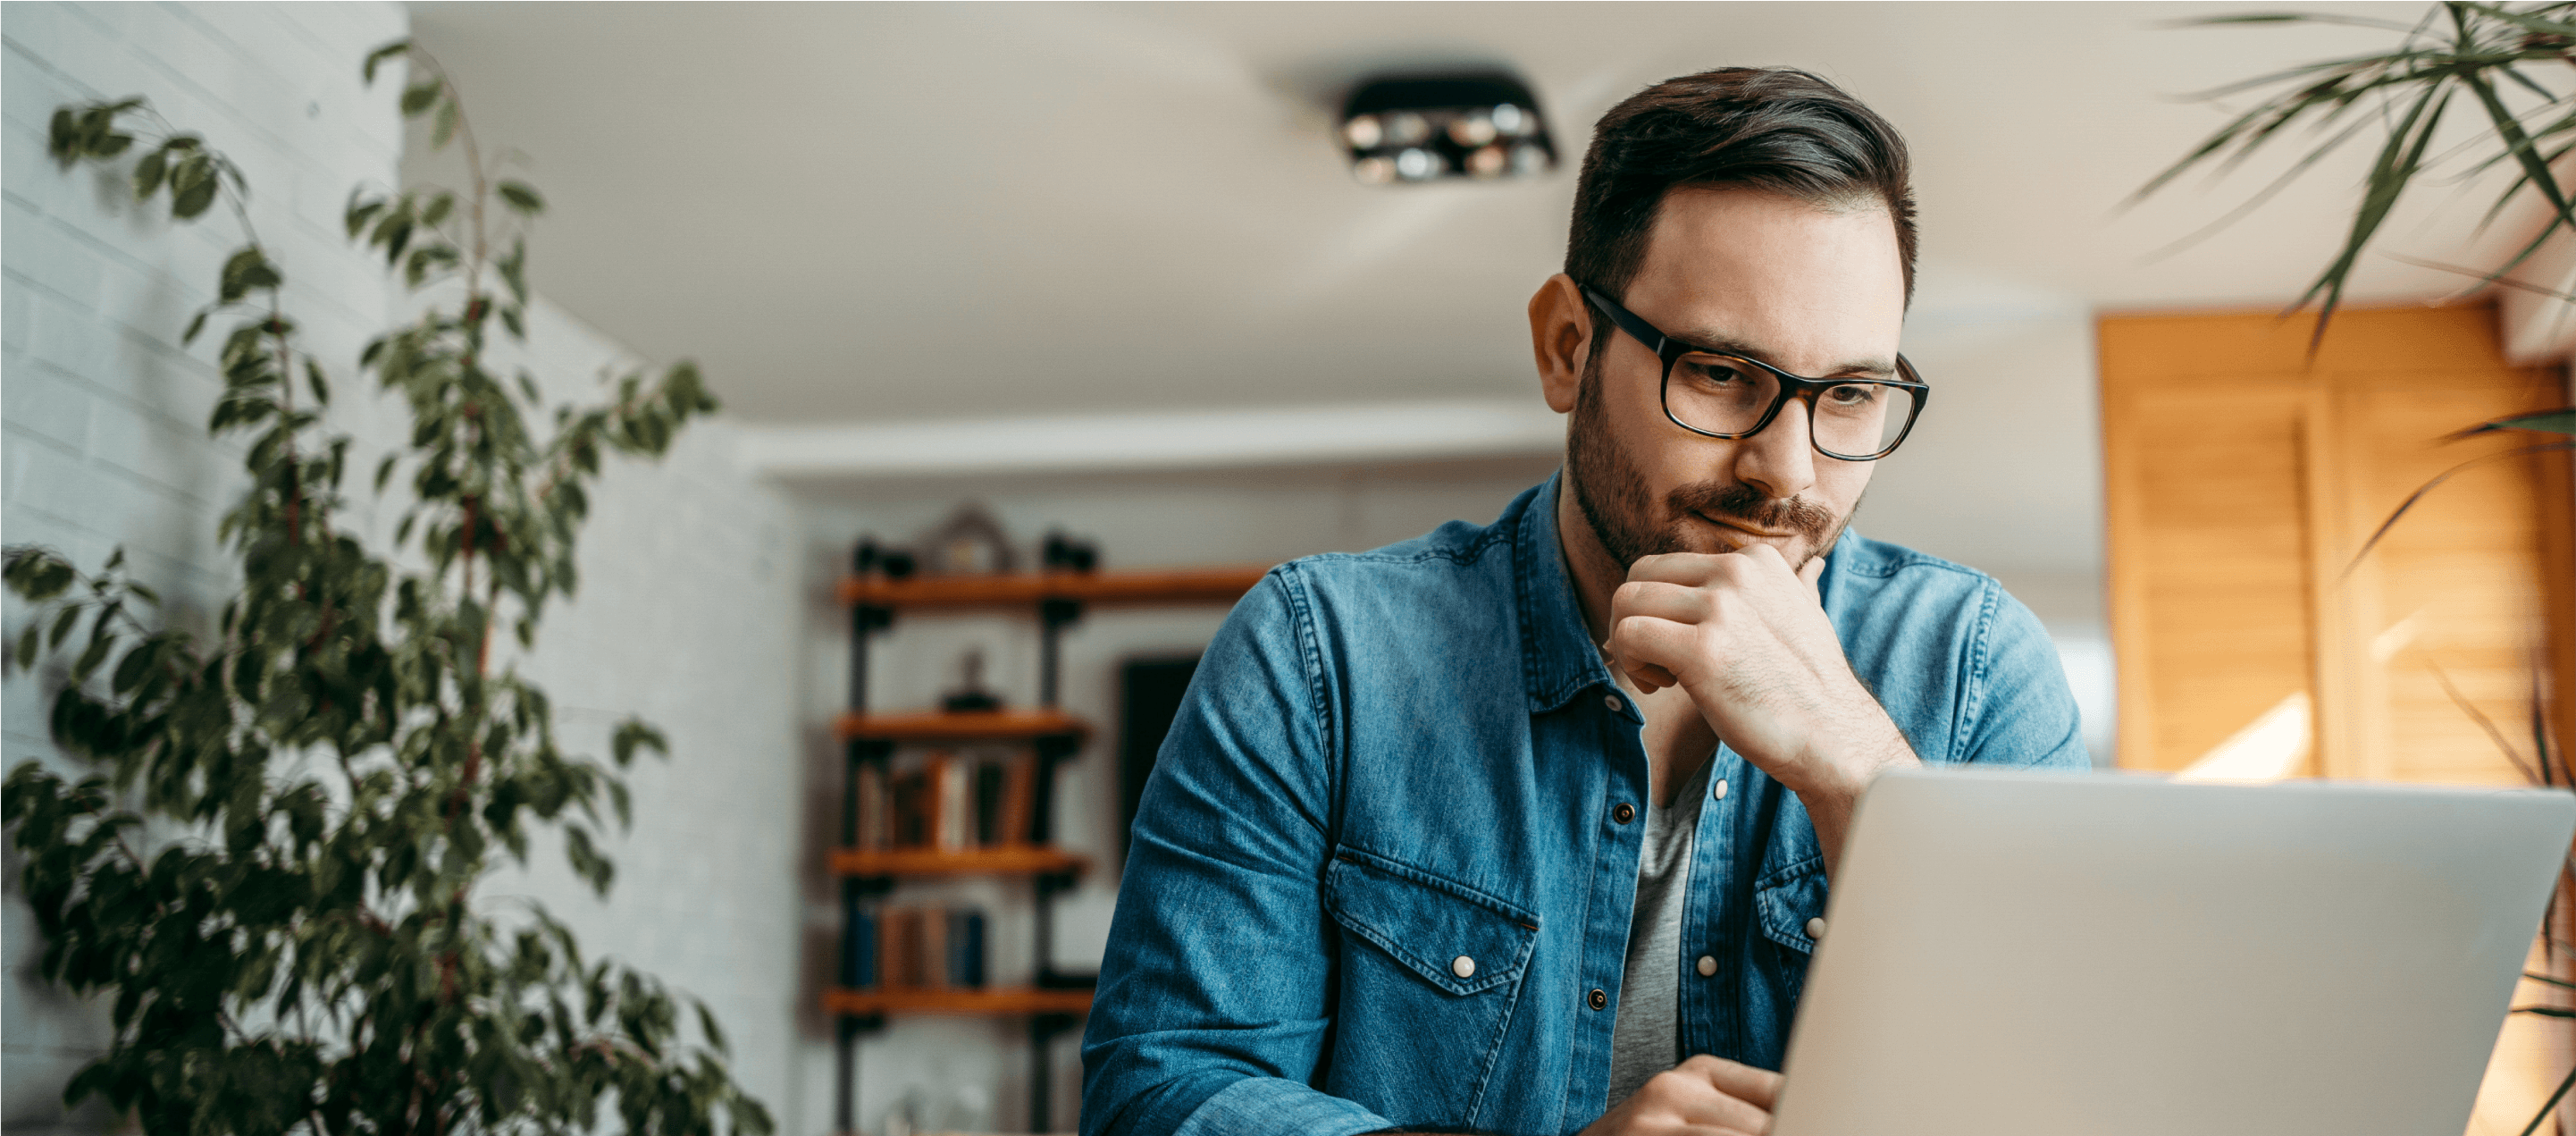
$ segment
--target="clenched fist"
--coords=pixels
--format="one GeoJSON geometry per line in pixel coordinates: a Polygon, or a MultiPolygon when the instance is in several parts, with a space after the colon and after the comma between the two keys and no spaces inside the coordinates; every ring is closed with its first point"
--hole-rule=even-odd
{"type": "Polygon", "coordinates": [[[1677,553],[1640,557],[1612,596],[1609,648],[1616,663],[1643,692],[1676,685],[1684,689],[1716,736],[1798,795],[1815,821],[1829,867],[1838,859],[1840,835],[1852,802],[1879,771],[1917,762],[1909,744],[1853,672],[1818,598],[1817,583],[1826,563],[1820,556],[1794,572],[1775,548],[1757,543],[1727,554],[1677,553]]]}

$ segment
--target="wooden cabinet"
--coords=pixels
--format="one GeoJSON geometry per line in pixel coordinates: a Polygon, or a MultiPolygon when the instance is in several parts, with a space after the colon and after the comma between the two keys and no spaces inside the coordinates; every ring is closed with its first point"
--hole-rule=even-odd
{"type": "Polygon", "coordinates": [[[2569,559],[2570,473],[2564,452],[2484,462],[2433,490],[2362,560],[2354,557],[2383,519],[2425,481],[2468,461],[2548,439],[2522,432],[2446,440],[2456,430],[2486,419],[2564,404],[2567,396],[2555,369],[2510,368],[2499,357],[2491,308],[2348,310],[2311,358],[2312,318],[2254,314],[2105,317],[2100,328],[2112,625],[2120,672],[2119,764],[2145,770],[2182,770],[2293,695],[2309,700],[2308,752],[2297,772],[2352,778],[2511,784],[2525,780],[2463,702],[2529,750],[2534,674],[2550,684],[2563,737],[2576,690],[2575,568],[2569,559]]]}

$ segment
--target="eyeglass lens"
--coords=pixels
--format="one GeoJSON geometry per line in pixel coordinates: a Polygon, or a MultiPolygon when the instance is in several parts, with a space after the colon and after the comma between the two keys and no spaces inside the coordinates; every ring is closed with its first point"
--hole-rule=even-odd
{"type": "MultiPolygon", "coordinates": [[[[1751,430],[1779,396],[1778,377],[1745,361],[1726,356],[1685,353],[1675,361],[1666,383],[1665,400],[1668,411],[1686,426],[1716,434],[1740,434],[1751,430]]],[[[1896,443],[1913,416],[1914,393],[1904,388],[1865,382],[1854,382],[1835,386],[1817,395],[1812,403],[1811,424],[1815,445],[1830,455],[1860,458],[1874,456],[1896,443]]]]}

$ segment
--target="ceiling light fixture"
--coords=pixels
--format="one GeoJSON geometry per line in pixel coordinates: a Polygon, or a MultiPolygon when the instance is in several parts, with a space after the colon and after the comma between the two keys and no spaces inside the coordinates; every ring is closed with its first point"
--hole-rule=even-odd
{"type": "Polygon", "coordinates": [[[1479,73],[1385,78],[1362,83],[1345,103],[1339,135],[1347,149],[1355,179],[1365,184],[1422,183],[1450,175],[1485,180],[1534,176],[1554,168],[1557,158],[1534,97],[1524,83],[1503,73],[1479,73]]]}

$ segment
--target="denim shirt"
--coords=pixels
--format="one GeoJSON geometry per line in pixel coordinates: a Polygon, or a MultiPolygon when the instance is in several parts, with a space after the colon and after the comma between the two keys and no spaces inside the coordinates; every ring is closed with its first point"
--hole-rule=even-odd
{"type": "MultiPolygon", "coordinates": [[[[1142,797],[1084,1047],[1083,1134],[1338,1136],[1403,1126],[1535,1135],[1573,1132],[1603,1114],[1642,834],[1648,778],[1639,711],[1616,688],[1587,633],[1558,548],[1554,478],[1520,495],[1490,527],[1451,522],[1423,537],[1366,553],[1315,555],[1280,565],[1238,604],[1204,655],[1142,797]]],[[[1982,573],[1846,532],[1828,557],[1821,597],[1850,663],[1925,762],[2081,767],[2087,761],[2074,704],[2052,645],[2031,613],[1982,573]]],[[[1702,804],[1676,967],[1682,1049],[1778,1069],[1827,894],[1819,840],[1796,797],[1721,743],[1710,774],[1731,790],[1702,804]]]]}

